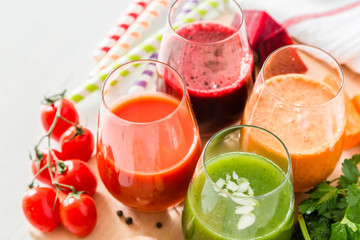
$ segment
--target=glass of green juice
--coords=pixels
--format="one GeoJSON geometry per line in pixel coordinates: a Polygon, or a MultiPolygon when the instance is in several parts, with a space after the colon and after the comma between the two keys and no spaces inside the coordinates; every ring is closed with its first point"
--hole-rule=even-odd
{"type": "Polygon", "coordinates": [[[189,186],[182,215],[182,226],[185,239],[208,240],[217,239],[221,240],[230,239],[291,239],[294,216],[294,197],[291,161],[288,151],[280,139],[270,132],[259,127],[247,125],[237,125],[219,131],[208,141],[202,153],[192,180],[189,186]],[[268,150],[259,140],[265,138],[275,143],[268,150]]]}

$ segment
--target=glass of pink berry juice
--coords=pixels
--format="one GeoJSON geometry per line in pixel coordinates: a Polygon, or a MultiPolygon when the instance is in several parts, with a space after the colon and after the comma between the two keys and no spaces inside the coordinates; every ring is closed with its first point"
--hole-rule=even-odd
{"type": "MultiPolygon", "coordinates": [[[[209,136],[223,128],[239,122],[252,87],[253,81],[253,55],[248,43],[242,10],[234,0],[215,2],[210,5],[212,9],[205,14],[200,9],[206,2],[200,0],[198,6],[189,14],[183,14],[184,5],[190,0],[176,0],[172,6],[169,12],[165,30],[159,52],[159,60],[163,61],[176,69],[184,79],[200,130],[202,136],[209,136]]],[[[166,84],[173,85],[168,80],[166,84]]]]}

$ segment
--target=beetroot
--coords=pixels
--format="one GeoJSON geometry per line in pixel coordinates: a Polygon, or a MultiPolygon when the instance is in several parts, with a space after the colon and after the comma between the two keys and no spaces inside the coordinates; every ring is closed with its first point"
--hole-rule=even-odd
{"type": "Polygon", "coordinates": [[[260,63],[262,64],[268,55],[278,48],[286,45],[293,44],[292,39],[288,35],[284,28],[279,24],[264,11],[250,10],[244,10],[244,17],[246,25],[248,38],[251,47],[257,54],[259,58],[260,63]]]}
{"type": "MultiPolygon", "coordinates": [[[[270,54],[275,50],[283,46],[293,44],[292,40],[287,33],[285,29],[272,18],[264,11],[248,10],[244,10],[244,15],[249,43],[252,48],[257,55],[259,63],[262,64],[268,56],[270,54]]],[[[266,69],[267,77],[275,76],[279,74],[296,73],[304,73],[308,70],[296,50],[292,48],[289,48],[284,51],[279,52],[275,59],[271,60],[270,68],[266,69]]]]}

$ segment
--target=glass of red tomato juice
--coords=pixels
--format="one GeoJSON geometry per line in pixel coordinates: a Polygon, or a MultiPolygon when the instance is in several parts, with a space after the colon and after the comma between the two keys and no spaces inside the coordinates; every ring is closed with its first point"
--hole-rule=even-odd
{"type": "Polygon", "coordinates": [[[183,15],[184,6],[191,0],[176,0],[169,12],[167,21],[159,52],[159,60],[165,62],[176,69],[184,79],[202,136],[210,136],[223,128],[240,122],[247,99],[252,87],[253,65],[253,55],[248,43],[243,15],[241,8],[234,0],[213,2],[205,0],[200,0],[198,5],[191,13],[183,15]],[[210,9],[207,13],[201,10],[204,8],[210,9]],[[215,5],[217,10],[213,9],[215,5]]]}
{"type": "Polygon", "coordinates": [[[102,89],[102,99],[99,113],[97,139],[97,163],[100,176],[107,189],[115,198],[128,207],[141,211],[150,212],[163,211],[178,204],[184,200],[188,185],[192,177],[197,161],[201,152],[201,142],[198,128],[184,83],[180,75],[170,66],[155,60],[139,60],[124,64],[111,73],[104,82],[102,89]],[[171,87],[164,84],[167,79],[175,83],[171,87]],[[134,90],[134,86],[140,83],[141,87],[134,90]],[[152,77],[142,80],[145,75],[152,77]]]}

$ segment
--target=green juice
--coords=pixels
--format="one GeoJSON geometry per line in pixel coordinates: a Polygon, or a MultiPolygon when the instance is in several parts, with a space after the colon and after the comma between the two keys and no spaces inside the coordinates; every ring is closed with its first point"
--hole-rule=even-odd
{"type": "Polygon", "coordinates": [[[291,239],[292,229],[294,218],[294,197],[292,184],[290,178],[285,180],[285,173],[278,167],[267,159],[258,155],[247,153],[232,152],[219,155],[211,159],[206,162],[206,168],[212,182],[203,170],[196,176],[189,187],[185,202],[182,218],[183,233],[186,239],[202,240],[221,239],[274,239],[278,240],[285,239],[291,239]],[[257,217],[252,225],[244,229],[238,230],[238,223],[241,216],[234,211],[240,205],[233,201],[230,194],[222,196],[213,184],[220,178],[225,179],[234,173],[240,177],[247,179],[253,191],[254,195],[251,199],[255,199],[257,203],[252,213],[257,217]]]}

